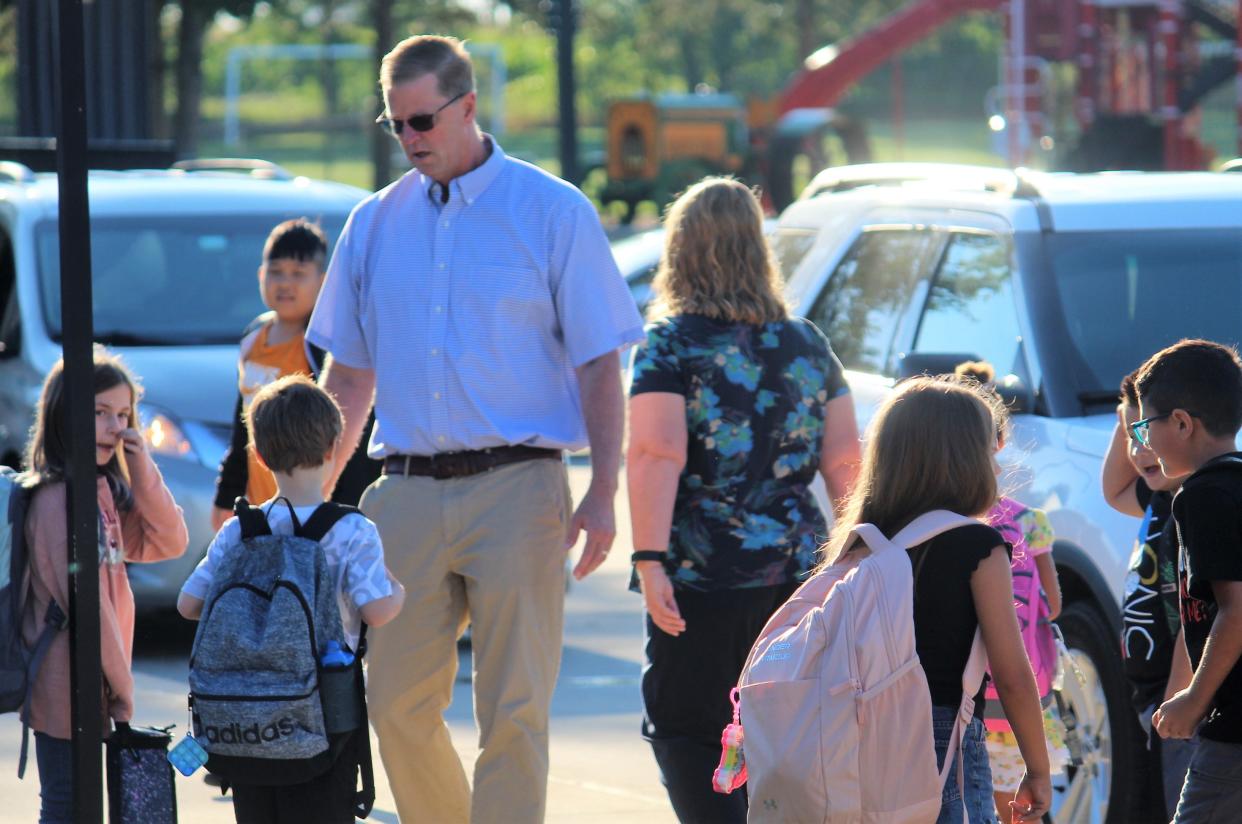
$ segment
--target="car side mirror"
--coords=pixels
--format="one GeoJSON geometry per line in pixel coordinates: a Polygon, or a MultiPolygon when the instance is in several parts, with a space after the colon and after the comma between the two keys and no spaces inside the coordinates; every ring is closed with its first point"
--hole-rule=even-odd
{"type": "Polygon", "coordinates": [[[1009,374],[997,379],[995,388],[1011,415],[1029,413],[1034,409],[1034,394],[1021,378],[1013,374],[1009,374]]]}

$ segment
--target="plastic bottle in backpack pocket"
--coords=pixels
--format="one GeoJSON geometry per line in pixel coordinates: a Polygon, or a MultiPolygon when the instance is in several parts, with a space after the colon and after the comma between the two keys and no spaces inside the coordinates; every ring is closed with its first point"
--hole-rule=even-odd
{"type": "Polygon", "coordinates": [[[321,698],[326,731],[329,735],[351,731],[359,727],[361,723],[360,703],[363,699],[358,690],[359,680],[356,671],[357,664],[354,655],[334,640],[329,640],[321,660],[319,676],[321,698]]]}

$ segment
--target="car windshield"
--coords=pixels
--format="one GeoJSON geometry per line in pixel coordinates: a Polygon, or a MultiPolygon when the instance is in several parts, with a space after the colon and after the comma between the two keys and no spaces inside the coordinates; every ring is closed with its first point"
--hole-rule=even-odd
{"type": "Polygon", "coordinates": [[[1242,229],[1182,230],[1053,233],[1047,237],[1052,271],[1070,339],[1078,351],[1084,396],[1115,396],[1122,377],[1143,363],[1152,353],[1187,336],[1236,343],[1242,323],[1242,229]]]}
{"type": "MultiPolygon", "coordinates": [[[[92,288],[95,341],[116,345],[196,345],[236,343],[247,324],[265,308],[258,293],[257,272],[267,234],[277,224],[298,214],[280,214],[239,216],[204,214],[180,217],[136,216],[93,218],[91,224],[92,288]]],[[[45,322],[52,338],[59,341],[61,330],[59,247],[56,221],[45,221],[35,227],[41,298],[45,322]]],[[[333,244],[347,216],[342,213],[322,216],[318,221],[333,244]]]]}

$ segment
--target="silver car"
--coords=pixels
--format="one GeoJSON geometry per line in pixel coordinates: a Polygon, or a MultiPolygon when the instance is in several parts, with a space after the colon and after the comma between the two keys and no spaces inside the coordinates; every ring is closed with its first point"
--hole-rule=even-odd
{"type": "MultiPolygon", "coordinates": [[[[266,235],[275,224],[295,216],[317,220],[333,243],[353,206],[368,194],[361,189],[294,176],[271,164],[249,162],[232,169],[220,164],[189,162],[172,169],[90,173],[89,181],[95,339],[121,355],[145,386],[141,409],[143,433],[171,491],[184,510],[190,537],[189,549],[181,559],[130,567],[130,578],[139,610],[172,608],[181,584],[203,555],[214,533],[210,521],[217,467],[228,442],[237,390],[237,347],[242,330],[263,309],[256,276],[266,235]]],[[[44,375],[61,355],[57,176],[34,173],[17,163],[0,164],[0,464],[18,466],[44,375]]]]}

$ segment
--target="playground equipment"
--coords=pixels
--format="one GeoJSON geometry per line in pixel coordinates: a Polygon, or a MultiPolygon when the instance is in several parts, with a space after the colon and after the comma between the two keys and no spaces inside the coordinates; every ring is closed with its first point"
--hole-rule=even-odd
{"type": "MultiPolygon", "coordinates": [[[[1011,168],[1029,164],[1038,146],[1069,146],[1051,157],[1049,166],[1070,170],[1146,169],[1187,170],[1206,168],[1212,156],[1200,139],[1200,105],[1207,94],[1225,83],[1242,79],[1242,0],[915,0],[856,38],[815,51],[772,103],[734,104],[734,114],[746,116],[746,151],[724,163],[704,145],[676,153],[662,153],[659,134],[643,145],[642,162],[621,162],[625,118],[609,116],[609,192],[624,182],[631,198],[636,191],[662,195],[670,189],[656,181],[680,179],[691,162],[704,171],[735,171],[762,187],[777,210],[794,199],[794,159],[805,154],[814,169],[823,163],[817,152],[826,133],[840,134],[850,163],[869,157],[862,125],[847,119],[834,108],[859,81],[947,23],[969,12],[996,12],[1005,31],[1002,78],[987,102],[990,126],[1004,134],[1006,159],[1011,168]],[[1073,136],[1053,135],[1050,112],[1054,90],[1048,80],[1056,63],[1074,67],[1073,136]],[[674,163],[684,171],[680,176],[669,173],[674,163]]],[[[683,109],[669,107],[658,120],[673,129],[683,109]]],[[[1242,105],[1238,105],[1239,144],[1242,148],[1242,105]]]]}

